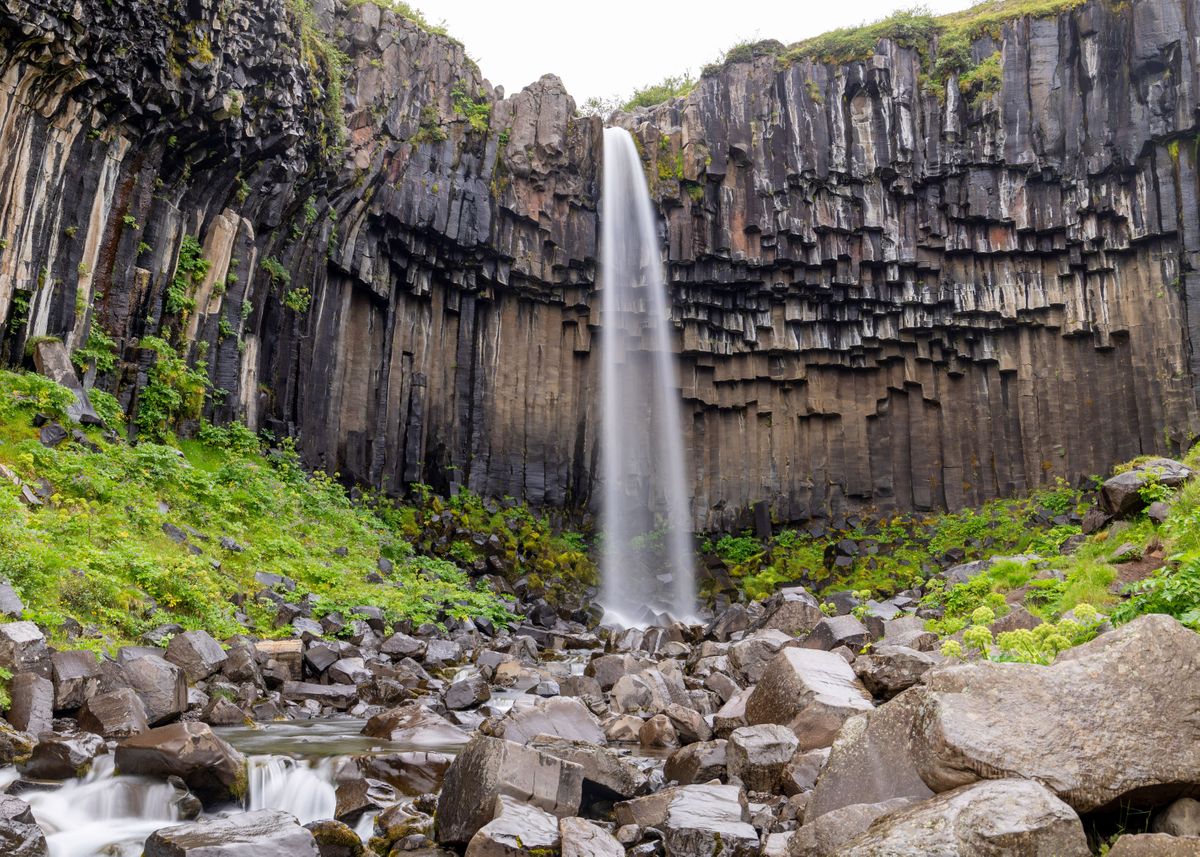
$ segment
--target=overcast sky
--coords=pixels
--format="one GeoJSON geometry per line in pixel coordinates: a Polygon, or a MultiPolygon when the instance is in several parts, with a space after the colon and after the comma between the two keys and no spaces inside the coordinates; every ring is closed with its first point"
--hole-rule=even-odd
{"type": "MultiPolygon", "coordinates": [[[[414,0],[413,4],[433,22],[444,21],[450,33],[465,43],[468,52],[479,64],[486,78],[512,94],[548,72],[559,75],[579,104],[590,97],[628,96],[633,89],[691,69],[693,74],[740,40],[774,38],[786,44],[836,28],[875,20],[901,8],[911,8],[916,0],[690,0],[681,3],[658,0],[577,0],[505,2],[501,0],[414,0]]],[[[924,4],[937,14],[973,6],[971,0],[925,0],[924,4]]]]}

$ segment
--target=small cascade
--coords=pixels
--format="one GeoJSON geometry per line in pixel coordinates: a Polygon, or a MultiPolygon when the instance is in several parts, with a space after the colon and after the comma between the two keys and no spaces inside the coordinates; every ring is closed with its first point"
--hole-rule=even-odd
{"type": "Polygon", "coordinates": [[[654,213],[640,158],[631,135],[625,129],[609,128],[604,133],[600,283],[602,291],[601,342],[601,430],[603,547],[601,600],[607,621],[626,626],[646,625],[658,610],[682,619],[694,615],[696,598],[693,562],[691,499],[685,470],[679,384],[670,335],[670,313],[654,213]]]}
{"type": "Polygon", "coordinates": [[[260,756],[249,759],[249,810],[280,809],[295,815],[301,824],[334,817],[336,804],[334,780],[335,758],[318,759],[312,762],[281,756],[260,756]]]}

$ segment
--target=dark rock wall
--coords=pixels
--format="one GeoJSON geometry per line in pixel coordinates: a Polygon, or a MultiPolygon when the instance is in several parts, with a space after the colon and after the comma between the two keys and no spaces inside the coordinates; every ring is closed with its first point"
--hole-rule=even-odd
{"type": "MultiPolygon", "coordinates": [[[[133,409],[151,357],[135,345],[144,334],[170,334],[207,365],[216,389],[210,415],[295,435],[309,463],[394,491],[415,480],[579,508],[590,504],[596,463],[595,269],[600,120],[576,117],[574,102],[552,76],[507,99],[489,87],[459,45],[367,4],[340,10],[321,0],[315,17],[351,58],[342,100],[346,153],[331,157],[323,78],[284,0],[79,0],[0,0],[0,311],[5,359],[18,363],[26,338],[56,334],[77,348],[98,323],[120,342],[122,364],[100,381],[133,409]],[[212,265],[186,323],[164,313],[163,300],[184,234],[198,236],[212,265]],[[486,131],[469,122],[470,100],[492,104],[486,131]],[[309,289],[312,303],[301,312],[282,302],[289,289],[309,289]],[[262,268],[268,258],[289,272],[289,284],[262,268]]],[[[1189,298],[1200,298],[1200,210],[1196,197],[1199,4],[1185,0],[1096,1],[1058,19],[1016,21],[975,51],[1002,50],[1003,89],[976,107],[963,101],[952,78],[942,99],[921,90],[919,56],[884,42],[872,60],[833,67],[802,62],[780,70],[772,57],[731,65],[682,101],[617,119],[636,133],[663,218],[699,525],[736,525],[752,500],[768,499],[782,520],[867,505],[907,509],[955,507],[1102,470],[1123,457],[1181,448],[1199,432],[1189,298]]]]}

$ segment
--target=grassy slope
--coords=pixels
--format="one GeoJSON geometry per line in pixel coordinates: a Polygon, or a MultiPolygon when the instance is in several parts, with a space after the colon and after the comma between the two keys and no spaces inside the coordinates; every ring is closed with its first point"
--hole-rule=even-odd
{"type": "MultiPolygon", "coordinates": [[[[0,479],[0,574],[9,579],[27,604],[26,616],[46,628],[57,643],[65,642],[64,620],[72,617],[89,629],[86,638],[70,644],[101,649],[134,640],[151,628],[170,622],[226,636],[246,630],[235,621],[231,596],[259,591],[255,571],[286,575],[299,584],[293,597],[314,596],[317,616],[362,605],[380,606],[390,618],[436,621],[446,617],[486,616],[501,622],[512,618],[497,595],[463,571],[464,546],[448,541],[440,555],[417,555],[408,539],[420,535],[420,523],[442,509],[437,499],[408,508],[383,501],[352,503],[343,487],[326,475],[303,472],[290,452],[261,453],[256,438],[244,429],[205,429],[202,439],[173,444],[107,442],[99,429],[86,430],[98,453],[70,440],[53,450],[41,445],[31,421],[38,412],[60,418],[70,393],[38,376],[0,372],[0,461],[33,488],[43,479],[49,498],[44,506],[31,508],[20,502],[18,486],[0,479]],[[394,561],[394,570],[386,583],[368,583],[382,556],[394,561]],[[163,531],[164,523],[192,532],[186,545],[177,543],[163,531]],[[221,537],[233,539],[243,550],[223,548],[221,537]]],[[[478,513],[469,521],[485,536],[497,532],[509,552],[502,557],[505,575],[512,579],[545,565],[545,556],[564,557],[580,579],[594,579],[594,571],[571,539],[554,534],[547,523],[520,506],[493,515],[478,513]]],[[[287,633],[272,627],[273,607],[248,601],[244,607],[260,633],[287,633]]],[[[465,521],[467,509],[484,509],[480,500],[468,495],[452,503],[454,520],[465,521]]]]}

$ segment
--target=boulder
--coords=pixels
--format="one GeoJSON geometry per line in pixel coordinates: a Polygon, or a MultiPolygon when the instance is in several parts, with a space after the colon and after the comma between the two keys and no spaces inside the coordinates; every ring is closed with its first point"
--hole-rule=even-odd
{"type": "Polygon", "coordinates": [[[679,740],[672,722],[665,714],[658,714],[646,720],[639,731],[638,738],[641,748],[671,749],[679,746],[679,740]]]}
{"type": "Polygon", "coordinates": [[[606,738],[598,720],[578,698],[558,697],[546,699],[523,697],[517,701],[506,715],[495,722],[491,734],[518,743],[527,743],[537,735],[549,735],[601,745],[606,743],[606,738]]]}
{"type": "Polygon", "coordinates": [[[903,646],[885,645],[875,646],[869,654],[857,656],[852,669],[866,689],[875,697],[887,700],[916,684],[927,671],[946,662],[945,658],[940,655],[903,646]]]}
{"type": "Polygon", "coordinates": [[[517,743],[484,735],[476,735],[455,759],[446,773],[435,816],[435,838],[441,844],[466,845],[478,831],[495,817],[497,797],[501,795],[530,804],[559,817],[576,816],[582,799],[583,767],[517,743]]]}
{"type": "Polygon", "coordinates": [[[666,817],[662,824],[664,845],[668,857],[752,857],[759,852],[759,840],[755,828],[748,823],[749,813],[744,795],[738,786],[720,785],[689,785],[674,789],[667,807],[666,817]]]}
{"type": "Polygon", "coordinates": [[[916,695],[918,713],[912,731],[913,758],[923,781],[938,793],[985,778],[1019,777],[1038,780],[1081,813],[1120,803],[1156,806],[1173,797],[1195,793],[1200,783],[1200,723],[1195,716],[1200,700],[1200,637],[1169,616],[1147,615],[1062,654],[1051,667],[978,661],[926,674],[925,683],[905,693],[916,695]]]}
{"type": "Polygon", "coordinates": [[[872,804],[851,804],[825,814],[801,826],[789,840],[786,857],[837,857],[846,843],[867,831],[876,820],[890,813],[911,805],[914,801],[908,798],[895,798],[888,801],[872,804]]]}
{"type": "Polygon", "coordinates": [[[664,708],[663,713],[671,722],[681,744],[688,744],[700,741],[706,741],[712,739],[712,730],[700,713],[691,708],[672,703],[664,708]]]}
{"type": "Polygon", "coordinates": [[[684,785],[707,782],[714,779],[723,780],[726,776],[727,754],[727,742],[724,738],[711,741],[693,743],[674,751],[667,760],[664,769],[664,779],[684,785]]]}
{"type": "Polygon", "coordinates": [[[177,666],[156,655],[141,655],[122,660],[122,673],[129,686],[137,693],[143,704],[148,723],[153,727],[178,718],[187,708],[187,682],[183,670],[177,666]]]}
{"type": "Polygon", "coordinates": [[[945,570],[942,574],[948,588],[955,585],[964,584],[996,565],[1007,562],[1026,563],[1037,561],[1041,557],[1031,554],[1023,554],[1010,556],[997,556],[953,566],[945,570]]]}
{"type": "Polygon", "coordinates": [[[299,702],[311,700],[338,710],[346,710],[359,701],[356,686],[341,684],[323,684],[294,681],[285,681],[282,686],[282,695],[285,700],[299,702]]]}
{"type": "Polygon", "coordinates": [[[625,848],[614,836],[596,825],[582,818],[572,817],[562,819],[559,823],[562,857],[625,857],[625,848]]]}
{"type": "Polygon", "coordinates": [[[934,854],[1006,857],[1015,854],[1042,855],[1046,857],[1089,857],[1090,853],[1082,824],[1073,810],[1042,785],[1029,780],[1001,779],[965,786],[882,816],[864,833],[842,846],[837,853],[842,857],[917,857],[934,854]]]}
{"type": "Polygon", "coordinates": [[[43,831],[38,825],[28,804],[19,798],[8,795],[0,795],[0,853],[8,857],[48,857],[48,848],[43,831]]]}
{"type": "Polygon", "coordinates": [[[1122,473],[1112,476],[1102,484],[1100,492],[1101,504],[1110,515],[1119,518],[1126,517],[1144,508],[1148,504],[1141,494],[1142,489],[1153,483],[1174,487],[1182,485],[1194,475],[1193,471],[1180,462],[1165,458],[1155,458],[1141,463],[1122,473]]]}
{"type": "Polygon", "coordinates": [[[29,759],[17,766],[23,775],[35,779],[64,780],[82,777],[89,771],[96,755],[105,750],[104,738],[87,731],[67,734],[42,733],[29,759]]]}
{"type": "Polygon", "coordinates": [[[476,674],[455,682],[448,687],[444,696],[443,701],[447,709],[454,710],[462,710],[475,707],[491,699],[491,692],[487,682],[481,675],[476,674]]]}
{"type": "Polygon", "coordinates": [[[374,675],[367,669],[365,661],[362,657],[347,657],[336,660],[326,671],[326,676],[329,681],[336,684],[354,685],[371,680],[374,675]]]}
{"type": "Polygon", "coordinates": [[[143,857],[245,857],[248,853],[258,857],[321,857],[311,832],[300,825],[291,814],[273,810],[258,810],[163,828],[150,835],[145,844],[143,857]]]}
{"type": "Polygon", "coordinates": [[[126,739],[116,746],[116,766],[123,773],[162,777],[177,776],[205,803],[239,799],[245,795],[247,784],[246,760],[239,752],[213,733],[207,724],[196,722],[184,722],[151,729],[126,739]]]}
{"type": "Polygon", "coordinates": [[[748,724],[746,713],[746,705],[755,688],[749,687],[737,693],[727,701],[715,714],[713,720],[714,735],[726,738],[735,729],[748,724]]]}
{"type": "Polygon", "coordinates": [[[54,710],[77,710],[96,690],[100,682],[101,670],[96,654],[88,650],[56,651],[51,657],[51,669],[54,688],[54,710]]]}
{"type": "Polygon", "coordinates": [[[278,675],[279,682],[301,680],[303,676],[303,667],[304,649],[302,640],[293,639],[289,640],[266,640],[255,643],[255,650],[268,659],[263,673],[270,672],[278,675]]]}
{"type": "Polygon", "coordinates": [[[23,672],[34,672],[49,679],[51,673],[50,657],[44,636],[35,623],[28,621],[19,621],[0,624],[0,666],[15,674],[23,672]]]}
{"type": "Polygon", "coordinates": [[[649,787],[649,778],[640,768],[606,748],[583,741],[547,736],[538,736],[528,745],[536,750],[567,762],[580,765],[583,772],[583,792],[586,803],[602,800],[622,800],[631,798],[647,791],[649,787]]]}
{"type": "Polygon", "coordinates": [[[738,728],[730,734],[726,751],[728,777],[739,780],[748,791],[761,792],[775,792],[780,783],[785,766],[791,761],[800,742],[788,727],[774,724],[763,724],[738,728]]]}
{"type": "Polygon", "coordinates": [[[333,819],[310,822],[304,826],[313,836],[320,857],[365,857],[366,852],[358,835],[353,829],[344,823],[333,819]]]}
{"type": "Polygon", "coordinates": [[[1151,831],[1175,836],[1200,837],[1200,801],[1190,798],[1180,798],[1156,814],[1151,824],[1151,831]]]}
{"type": "Polygon", "coordinates": [[[54,689],[52,681],[35,673],[19,673],[12,678],[9,690],[11,702],[6,714],[9,722],[19,730],[33,734],[37,734],[50,728],[53,717],[54,699],[54,689]]]}
{"type": "Polygon", "coordinates": [[[467,744],[471,740],[467,733],[425,706],[417,704],[409,704],[388,710],[369,719],[361,731],[363,735],[432,750],[452,750],[467,744]]]}
{"type": "Polygon", "coordinates": [[[783,771],[781,779],[781,786],[784,793],[791,796],[812,791],[831,754],[831,747],[796,753],[788,762],[783,771]]]}
{"type": "Polygon", "coordinates": [[[466,857],[547,857],[562,850],[558,818],[536,806],[518,801],[505,795],[498,795],[493,818],[476,832],[469,842],[465,853],[466,857]]]}
{"type": "Polygon", "coordinates": [[[802,749],[813,749],[830,745],[844,721],[853,715],[873,708],[870,698],[845,659],[834,653],[808,649],[786,648],[777,655],[746,702],[746,718],[749,725],[772,723],[788,726],[796,734],[802,749]]]}
{"type": "Polygon", "coordinates": [[[755,632],[730,646],[728,654],[729,663],[737,672],[737,678],[745,685],[756,684],[782,648],[799,645],[799,641],[793,636],[777,629],[767,629],[755,632]]]}
{"type": "Polygon", "coordinates": [[[0,768],[25,760],[31,755],[34,748],[33,742],[28,734],[15,729],[4,720],[0,720],[0,768]]]}
{"type": "Polygon", "coordinates": [[[823,617],[805,638],[801,646],[806,648],[830,651],[840,646],[845,646],[856,653],[872,639],[871,634],[863,623],[853,615],[847,614],[842,616],[823,617]]]}
{"type": "Polygon", "coordinates": [[[422,751],[404,751],[396,753],[380,754],[359,757],[355,760],[359,769],[365,776],[389,783],[403,795],[412,796],[439,792],[445,775],[454,758],[451,754],[422,751]]]}
{"type": "Polygon", "coordinates": [[[424,654],[426,646],[425,642],[404,633],[395,633],[384,641],[380,648],[382,654],[401,658],[406,657],[419,658],[424,654]]]}
{"type": "Polygon", "coordinates": [[[791,587],[778,591],[764,606],[767,612],[760,626],[763,630],[777,630],[791,637],[807,634],[825,618],[816,599],[802,587],[791,587]]]}
{"type": "Polygon", "coordinates": [[[1107,853],[1108,857],[1195,857],[1200,851],[1200,844],[1193,838],[1178,837],[1161,833],[1144,834],[1120,836],[1107,853]]]}
{"type": "Polygon", "coordinates": [[[204,707],[200,715],[200,720],[212,726],[238,726],[245,725],[247,721],[247,714],[236,704],[222,696],[213,696],[204,707]]]}
{"type": "Polygon", "coordinates": [[[834,810],[854,804],[878,804],[897,798],[923,800],[934,794],[918,774],[911,748],[919,698],[915,689],[902,694],[876,710],[848,719],[830,749],[828,759],[818,777],[807,805],[805,818],[810,821],[834,810]]]}
{"type": "Polygon", "coordinates": [[[189,682],[201,681],[219,671],[226,661],[227,656],[221,645],[205,630],[183,632],[174,636],[168,645],[165,655],[165,659],[181,668],[189,682]]]}
{"type": "Polygon", "coordinates": [[[97,694],[88,699],[80,710],[78,717],[78,723],[80,728],[107,738],[123,738],[138,734],[149,727],[145,706],[136,692],[130,688],[119,688],[105,693],[97,694]]]}

